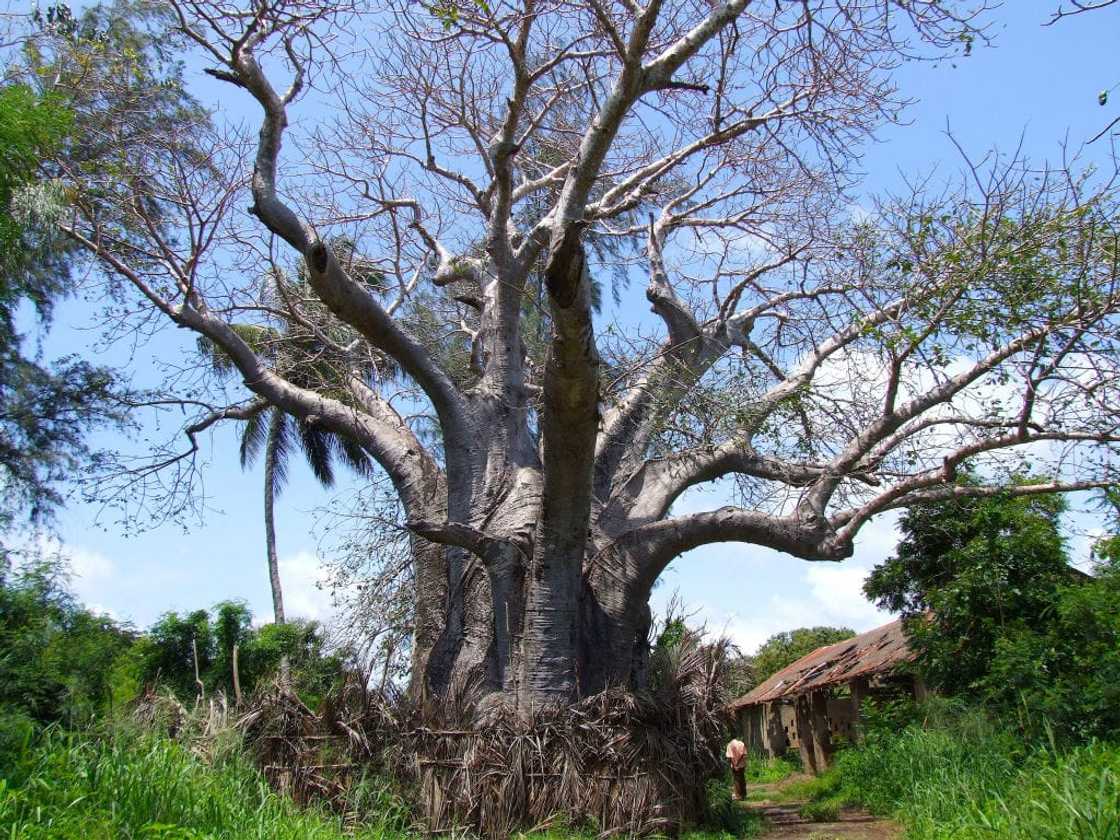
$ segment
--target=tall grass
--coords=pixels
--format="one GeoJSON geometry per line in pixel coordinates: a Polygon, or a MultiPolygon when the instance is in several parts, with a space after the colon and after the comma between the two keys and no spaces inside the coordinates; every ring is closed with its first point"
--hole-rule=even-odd
{"type": "Polygon", "coordinates": [[[98,738],[49,729],[38,739],[0,757],[0,838],[68,840],[199,840],[212,838],[224,840],[381,840],[404,837],[405,813],[382,798],[369,812],[370,821],[349,828],[339,816],[316,809],[300,810],[287,798],[273,792],[262,777],[234,752],[205,765],[179,743],[150,734],[117,733],[98,738]]]}
{"type": "Polygon", "coordinates": [[[906,826],[908,840],[1071,840],[1120,840],[1120,747],[1096,742],[1063,750],[1051,743],[1025,746],[1018,737],[986,722],[977,712],[931,728],[914,725],[895,733],[875,733],[862,747],[839,754],[835,772],[842,801],[859,803],[878,813],[892,814],[906,826]]]}

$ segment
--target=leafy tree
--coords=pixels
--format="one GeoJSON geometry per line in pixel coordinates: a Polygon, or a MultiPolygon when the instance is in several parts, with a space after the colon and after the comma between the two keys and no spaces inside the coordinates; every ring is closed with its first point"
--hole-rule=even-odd
{"type": "Polygon", "coordinates": [[[127,627],[82,608],[67,589],[63,564],[57,558],[33,553],[17,565],[9,554],[0,557],[0,713],[24,715],[43,723],[60,721],[76,726],[109,709],[113,702],[115,664],[132,644],[135,634],[127,627]]]}
{"type": "Polygon", "coordinates": [[[141,676],[146,683],[166,685],[182,698],[194,697],[205,690],[205,680],[200,687],[197,680],[209,673],[215,658],[216,648],[209,613],[205,610],[197,610],[183,615],[173,612],[166,613],[150,628],[142,642],[142,655],[141,676]]]}
{"type": "MultiPolygon", "coordinates": [[[[86,252],[59,227],[76,195],[72,185],[91,176],[116,178],[115,196],[137,170],[136,160],[153,157],[153,142],[176,135],[182,149],[192,135],[183,126],[202,117],[202,112],[182,90],[179,65],[171,58],[175,41],[166,34],[167,10],[154,3],[123,1],[86,8],[76,17],[66,5],[52,5],[32,15],[32,27],[23,33],[22,49],[11,55],[0,86],[0,527],[12,525],[21,513],[40,520],[62,501],[60,486],[81,477],[82,469],[100,466],[106,455],[92,453],[85,442],[91,429],[103,423],[119,424],[125,421],[124,405],[135,400],[111,370],[71,355],[45,363],[29,354],[15,318],[22,305],[29,303],[46,329],[55,304],[78,288],[73,269],[86,252]]],[[[118,224],[117,233],[127,239],[139,221],[116,212],[105,188],[84,193],[88,209],[118,224]]]]}
{"type": "Polygon", "coordinates": [[[145,683],[170,688],[180,699],[188,700],[197,696],[201,690],[195,678],[195,658],[197,650],[198,676],[203,692],[224,691],[228,697],[233,695],[233,647],[238,647],[238,677],[243,693],[249,693],[275,675],[287,660],[292,686],[309,700],[321,698],[341,676],[348,658],[347,649],[329,650],[322,628],[316,623],[299,620],[253,628],[251,611],[242,601],[226,601],[218,604],[211,610],[197,610],[184,614],[170,612],[161,617],[138,642],[139,674],[145,683]]]}
{"type": "Polygon", "coordinates": [[[775,634],[764,642],[752,658],[754,685],[760,684],[775,673],[817,649],[855,636],[855,631],[849,628],[819,626],[808,628],[800,628],[775,634]]]}
{"type": "MultiPolygon", "coordinates": [[[[1061,496],[1050,494],[1026,496],[1000,494],[983,498],[966,497],[910,508],[899,521],[903,537],[895,555],[871,571],[864,592],[882,608],[904,614],[908,636],[918,655],[918,663],[932,685],[948,693],[963,692],[988,675],[998,640],[1015,627],[1042,629],[1050,620],[1059,589],[1079,575],[1069,567],[1059,521],[1066,506],[1061,496]]],[[[965,478],[960,486],[969,487],[974,480],[965,478]]]]}
{"type": "Polygon", "coordinates": [[[1018,715],[1024,728],[1040,736],[1050,726],[1062,736],[1082,740],[1092,737],[1114,738],[1120,734],[1120,565],[1113,560],[1100,563],[1093,579],[1058,585],[1040,620],[1019,619],[1002,628],[995,641],[988,671],[977,683],[987,702],[1018,715]]]}
{"type": "Polygon", "coordinates": [[[1102,563],[1102,567],[1120,564],[1120,488],[1110,487],[1101,491],[1100,498],[1100,506],[1105,513],[1109,532],[1097,540],[1092,547],[1093,556],[1102,563]]]}
{"type": "Polygon", "coordinates": [[[32,214],[46,212],[57,198],[39,184],[40,162],[56,153],[70,137],[75,121],[61,96],[40,94],[27,85],[9,82],[0,87],[0,530],[12,525],[18,514],[25,513],[35,520],[43,517],[62,500],[57,486],[82,464],[88,453],[83,442],[86,433],[107,411],[111,377],[107,371],[70,356],[44,366],[26,355],[25,340],[17,329],[16,318],[21,305],[29,302],[43,322],[49,319],[54,303],[65,294],[70,251],[59,246],[32,214]]]}

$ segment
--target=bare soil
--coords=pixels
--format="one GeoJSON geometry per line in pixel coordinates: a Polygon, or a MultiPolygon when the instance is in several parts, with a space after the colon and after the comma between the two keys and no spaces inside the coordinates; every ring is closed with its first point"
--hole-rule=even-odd
{"type": "Polygon", "coordinates": [[[748,785],[751,800],[743,803],[743,807],[764,817],[769,825],[761,840],[901,840],[903,833],[901,827],[892,821],[877,818],[860,809],[852,808],[842,809],[834,822],[813,822],[801,816],[800,811],[806,800],[787,800],[780,796],[781,789],[803,777],[797,777],[769,785],[748,785]],[[779,801],[772,800],[767,794],[774,794],[779,801]]]}

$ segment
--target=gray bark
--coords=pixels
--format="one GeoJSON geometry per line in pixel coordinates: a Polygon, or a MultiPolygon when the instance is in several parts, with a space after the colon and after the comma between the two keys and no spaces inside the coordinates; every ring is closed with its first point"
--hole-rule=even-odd
{"type": "Polygon", "coordinates": [[[285,624],[285,616],[281,583],[278,564],[277,544],[275,531],[274,508],[276,492],[277,442],[281,425],[287,420],[283,413],[274,409],[271,413],[265,454],[264,473],[264,515],[267,559],[275,624],[285,624]]]}
{"type": "MultiPolygon", "coordinates": [[[[220,346],[259,405],[326,429],[361,446],[389,477],[407,515],[416,579],[412,692],[431,697],[468,678],[521,706],[563,702],[614,684],[641,686],[647,675],[650,588],[674,557],[708,543],[732,541],[761,545],[807,560],[843,560],[858,529],[874,514],[917,501],[1002,491],[954,484],[956,467],[977,454],[1045,441],[1120,443],[1120,431],[1111,426],[1045,430],[1032,420],[1033,397],[1014,426],[944,412],[969,388],[1056,338],[1064,344],[1051,363],[1035,352],[1029,390],[1053,377],[1054,367],[1120,307],[1113,279],[1101,279],[1098,305],[1080,301],[974,361],[970,368],[927,387],[899,388],[903,359],[936,330],[941,314],[916,333],[909,328],[925,301],[992,271],[981,257],[956,277],[935,259],[928,281],[887,300],[860,271],[833,280],[826,246],[824,273],[793,283],[759,284],[761,274],[799,258],[796,242],[752,273],[702,282],[720,299],[695,310],[696,295],[678,295],[661,249],[674,230],[744,232],[761,193],[816,191],[816,178],[791,174],[786,185],[709,182],[705,170],[734,172],[768,149],[764,140],[725,160],[715,153],[761,129],[777,145],[817,137],[829,160],[890,110],[888,89],[875,73],[897,55],[890,15],[871,4],[841,3],[853,23],[824,41],[811,7],[792,12],[743,0],[667,11],[661,1],[611,10],[590,3],[595,29],[565,47],[556,44],[550,9],[533,8],[483,23],[486,33],[497,27],[509,76],[495,80],[503,106],[494,119],[468,102],[454,125],[471,133],[479,154],[466,174],[445,168],[431,147],[430,126],[383,124],[362,125],[363,144],[455,185],[456,196],[479,212],[482,254],[455,255],[436,238],[445,233],[439,213],[425,215],[423,199],[370,192],[369,172],[359,173],[373,216],[391,215],[399,257],[423,246],[415,274],[437,286],[470,283],[472,313],[458,331],[470,334],[470,384],[459,381],[374,288],[349,272],[319,233],[331,227],[278,182],[288,107],[304,89],[305,35],[330,4],[296,14],[195,16],[173,0],[183,30],[222,66],[217,75],[254,97],[262,113],[251,181],[252,214],[266,234],[304,264],[319,307],[371,352],[389,359],[439,440],[428,447],[394,408],[392,393],[349,367],[337,389],[303,387],[241,340],[221,307],[210,309],[196,279],[196,255],[178,265],[177,246],[159,240],[153,249],[171,268],[170,294],[101,235],[96,216],[64,231],[129,282],[163,316],[220,346]],[[583,235],[593,225],[625,236],[628,212],[661,205],[648,227],[649,301],[667,336],[604,398],[583,235]],[[883,399],[868,398],[868,420],[852,434],[844,417],[811,460],[767,454],[764,429],[806,394],[825,365],[903,325],[916,340],[896,358],[883,399]],[[731,429],[687,436],[691,449],[655,456],[665,419],[683,414],[690,393],[735,350],[759,362],[768,375],[731,429]],[[713,46],[748,7],[762,17],[746,28],[786,33],[808,58],[800,85],[785,81],[787,57],[758,52],[759,71],[776,79],[770,91],[712,112],[699,74],[735,59],[738,34],[718,49],[713,46]],[[542,173],[528,158],[559,79],[592,55],[602,79],[569,95],[594,100],[584,122],[563,127],[574,151],[542,173]],[[670,508],[688,488],[728,476],[771,485],[784,501],[673,516],[670,508]],[[542,258],[551,330],[543,372],[530,361],[521,332],[527,277],[542,258]],[[905,472],[878,471],[885,459],[940,422],[961,426],[961,443],[905,472]],[[643,97],[668,119],[680,107],[679,144],[665,152],[626,127],[640,122],[643,97]],[[796,319],[799,305],[809,314],[811,328],[763,339],[758,319],[796,319]],[[275,75],[286,54],[291,86],[281,94],[257,60],[258,51],[275,75]],[[518,203],[538,194],[544,211],[522,226],[518,203]],[[412,131],[427,141],[426,156],[397,145],[412,131]]],[[[932,0],[908,7],[914,25],[957,37],[959,22],[932,0]]],[[[273,457],[266,456],[266,527],[276,617],[283,620],[272,519],[273,457]]],[[[1013,488],[1018,494],[1102,486],[1088,480],[1013,488]]],[[[192,438],[213,423],[249,410],[230,406],[187,428],[192,438]]],[[[734,74],[713,81],[720,102],[742,81],[734,74]]],[[[410,182],[391,166],[378,189],[410,182]]],[[[452,61],[450,91],[467,80],[452,61]]],[[[128,212],[145,213],[146,202],[131,201],[128,212]]],[[[163,222],[146,227],[158,241],[163,222]]],[[[753,57],[735,72],[753,73],[753,57]]],[[[305,178],[330,177],[330,166],[305,178]]]]}

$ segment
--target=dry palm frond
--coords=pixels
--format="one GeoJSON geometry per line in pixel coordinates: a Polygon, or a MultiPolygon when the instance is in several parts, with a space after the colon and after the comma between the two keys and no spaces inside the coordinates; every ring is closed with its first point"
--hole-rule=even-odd
{"type": "Polygon", "coordinates": [[[665,655],[655,687],[641,694],[613,688],[569,706],[534,710],[528,714],[500,705],[481,710],[477,695],[463,682],[436,703],[399,707],[402,763],[393,769],[416,787],[425,830],[440,833],[465,825],[487,837],[504,837],[516,830],[547,824],[558,819],[595,825],[605,835],[643,835],[671,830],[703,817],[705,782],[722,768],[721,747],[727,724],[723,690],[726,644],[703,645],[697,637],[689,637],[665,655]]]}
{"type": "MultiPolygon", "coordinates": [[[[457,836],[471,831],[487,838],[504,838],[516,831],[562,822],[593,825],[605,836],[672,832],[703,817],[705,783],[722,768],[721,746],[729,722],[725,713],[726,643],[707,644],[688,634],[677,646],[653,652],[651,689],[637,693],[615,687],[565,707],[537,708],[528,713],[483,697],[477,681],[468,675],[457,679],[443,697],[422,699],[368,691],[357,679],[348,682],[316,712],[305,705],[286,683],[278,682],[255,695],[237,724],[251,753],[271,783],[301,803],[322,799],[344,810],[349,786],[366,769],[390,776],[411,793],[418,827],[426,833],[457,836]]],[[[226,708],[219,698],[202,720],[211,736],[223,722],[226,708]]],[[[180,733],[188,728],[181,722],[201,715],[167,707],[178,715],[180,733]]],[[[161,700],[152,695],[144,707],[154,721],[161,700]]]]}

